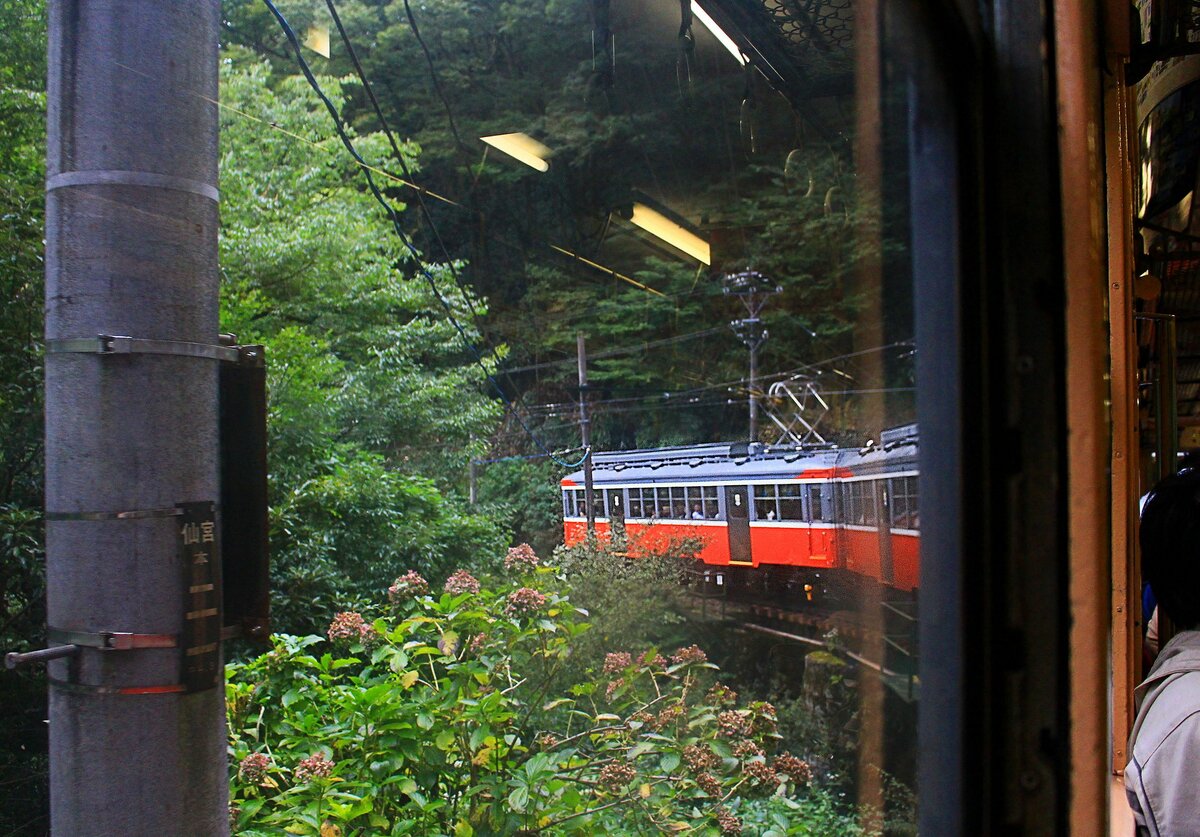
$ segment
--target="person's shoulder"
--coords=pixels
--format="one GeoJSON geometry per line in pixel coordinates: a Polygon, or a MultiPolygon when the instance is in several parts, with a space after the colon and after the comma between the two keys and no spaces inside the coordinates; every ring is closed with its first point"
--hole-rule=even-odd
{"type": "Polygon", "coordinates": [[[1133,743],[1135,757],[1144,767],[1166,746],[1191,749],[1192,754],[1200,750],[1191,747],[1200,747],[1200,671],[1186,671],[1172,675],[1149,695],[1139,714],[1136,739],[1133,743]]]}

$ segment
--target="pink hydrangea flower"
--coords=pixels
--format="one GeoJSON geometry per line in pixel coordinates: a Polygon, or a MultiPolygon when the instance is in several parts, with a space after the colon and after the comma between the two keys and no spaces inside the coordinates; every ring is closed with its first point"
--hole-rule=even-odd
{"type": "Polygon", "coordinates": [[[297,782],[307,782],[314,778],[328,777],[331,773],[334,765],[323,753],[319,752],[299,762],[293,773],[297,782]]]}
{"type": "Polygon", "coordinates": [[[527,572],[536,568],[538,564],[538,557],[532,548],[526,542],[509,549],[504,561],[504,567],[505,571],[527,572]]]}
{"type": "Polygon", "coordinates": [[[388,597],[390,602],[396,604],[428,594],[430,590],[428,583],[420,574],[414,571],[410,571],[396,578],[392,585],[388,589],[388,597]]]}
{"type": "Polygon", "coordinates": [[[614,652],[607,654],[603,666],[603,673],[608,674],[614,674],[622,672],[633,664],[632,655],[628,652],[614,652]]]}
{"type": "Polygon", "coordinates": [[[677,665],[682,664],[691,664],[707,662],[707,654],[695,644],[681,649],[671,656],[672,663],[677,665]]]}
{"type": "Polygon", "coordinates": [[[347,641],[359,641],[365,643],[373,639],[376,633],[373,627],[365,621],[359,613],[351,611],[338,613],[331,622],[327,630],[327,636],[330,642],[347,641]]]}
{"type": "Polygon", "coordinates": [[[444,585],[444,591],[455,595],[465,593],[469,593],[474,594],[480,592],[480,582],[468,572],[464,570],[459,570],[448,577],[444,585]]]}
{"type": "Polygon", "coordinates": [[[258,752],[249,754],[239,764],[239,776],[249,783],[258,784],[264,779],[272,763],[270,757],[265,753],[258,752]]]}
{"type": "Polygon", "coordinates": [[[523,587],[509,594],[505,610],[506,614],[513,615],[536,612],[547,604],[547,597],[539,591],[527,587],[523,587]]]}

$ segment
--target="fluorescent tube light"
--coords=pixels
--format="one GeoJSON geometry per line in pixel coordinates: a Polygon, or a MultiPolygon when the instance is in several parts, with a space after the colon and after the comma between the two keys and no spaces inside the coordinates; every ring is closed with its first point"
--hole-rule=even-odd
{"type": "Polygon", "coordinates": [[[692,1],[691,6],[694,15],[722,45],[726,48],[741,65],[746,65],[747,59],[741,50],[737,45],[713,19],[709,14],[696,3],[692,1]]]}
{"type": "Polygon", "coordinates": [[[523,133],[517,132],[506,134],[486,136],[479,138],[485,143],[523,163],[541,172],[548,172],[549,165],[548,158],[552,153],[550,149],[536,140],[523,133]]]}
{"type": "Polygon", "coordinates": [[[711,249],[709,243],[669,219],[660,213],[640,203],[634,203],[630,222],[691,256],[706,265],[711,265],[711,249]]]}
{"type": "Polygon", "coordinates": [[[328,27],[314,25],[309,27],[306,36],[304,44],[310,49],[326,58],[330,58],[330,33],[328,27]]]}

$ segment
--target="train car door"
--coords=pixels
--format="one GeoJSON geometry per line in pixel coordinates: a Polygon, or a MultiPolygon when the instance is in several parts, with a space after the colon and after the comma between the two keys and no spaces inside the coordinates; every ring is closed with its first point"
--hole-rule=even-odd
{"type": "Polygon", "coordinates": [[[879,552],[879,577],[881,582],[886,585],[894,584],[894,568],[891,537],[891,527],[892,513],[888,479],[873,480],[877,513],[876,518],[878,526],[879,552]]]}
{"type": "Polygon", "coordinates": [[[614,524],[619,521],[623,524],[625,516],[624,513],[624,505],[623,490],[619,489],[610,489],[606,491],[608,502],[608,515],[614,524]]]}
{"type": "Polygon", "coordinates": [[[750,504],[747,486],[724,486],[724,493],[730,560],[730,564],[741,565],[753,565],[751,546],[749,516],[749,508],[750,504]]]}

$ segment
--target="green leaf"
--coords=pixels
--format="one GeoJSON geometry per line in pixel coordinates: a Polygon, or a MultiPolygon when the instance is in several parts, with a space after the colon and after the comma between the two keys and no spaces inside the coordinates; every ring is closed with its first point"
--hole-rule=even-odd
{"type": "Polygon", "coordinates": [[[713,753],[722,758],[732,758],[732,752],[730,747],[727,742],[715,739],[707,742],[713,753]]]}
{"type": "Polygon", "coordinates": [[[515,789],[509,794],[507,799],[510,807],[515,811],[519,813],[523,813],[527,807],[528,801],[528,787],[521,786],[515,789]]]}

